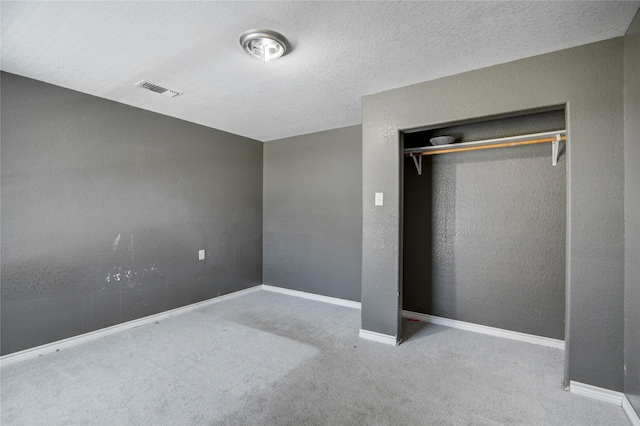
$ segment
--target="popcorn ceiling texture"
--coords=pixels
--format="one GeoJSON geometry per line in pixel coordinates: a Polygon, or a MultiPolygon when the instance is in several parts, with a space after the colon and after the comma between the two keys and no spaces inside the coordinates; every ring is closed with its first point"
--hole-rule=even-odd
{"type": "Polygon", "coordinates": [[[624,35],[640,3],[636,1],[618,2],[201,2],[58,2],[2,2],[2,70],[263,141],[362,123],[361,96],[484,67],[624,35]],[[293,45],[292,53],[266,65],[246,55],[237,41],[241,33],[255,27],[266,27],[283,33],[293,45]],[[184,93],[173,100],[132,86],[141,79],[184,93]]]}

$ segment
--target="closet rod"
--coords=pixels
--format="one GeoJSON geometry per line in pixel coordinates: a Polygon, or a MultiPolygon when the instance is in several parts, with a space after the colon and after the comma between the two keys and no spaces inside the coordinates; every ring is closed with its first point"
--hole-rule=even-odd
{"type": "Polygon", "coordinates": [[[405,156],[431,155],[449,153],[461,151],[467,151],[516,146],[543,143],[555,142],[558,140],[557,136],[561,135],[560,140],[566,141],[566,130],[557,130],[557,131],[495,139],[459,143],[455,144],[434,146],[428,146],[416,148],[409,148],[404,150],[405,156]]]}
{"type": "MultiPolygon", "coordinates": [[[[418,153],[415,152],[411,155],[431,155],[440,154],[463,151],[468,151],[488,149],[494,148],[509,147],[542,143],[547,143],[556,141],[556,137],[548,137],[546,138],[531,139],[511,142],[507,142],[484,145],[460,147],[452,147],[448,149],[444,149],[435,151],[426,151],[418,153]]],[[[566,136],[561,136],[560,140],[564,141],[566,140],[566,136]]]]}
{"type": "Polygon", "coordinates": [[[555,131],[524,135],[509,137],[477,141],[446,145],[430,146],[404,149],[404,155],[412,158],[414,162],[418,175],[422,175],[422,155],[429,155],[449,153],[463,151],[483,150],[485,149],[517,146],[544,143],[552,143],[552,165],[556,167],[559,153],[559,141],[566,141],[566,130],[557,130],[555,131]]]}

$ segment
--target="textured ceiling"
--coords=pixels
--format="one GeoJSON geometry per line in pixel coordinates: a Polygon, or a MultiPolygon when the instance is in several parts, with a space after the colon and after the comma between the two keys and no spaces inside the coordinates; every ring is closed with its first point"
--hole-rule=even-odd
{"type": "Polygon", "coordinates": [[[361,98],[365,95],[483,67],[623,35],[640,6],[639,1],[611,1],[409,2],[151,2],[1,2],[2,35],[1,56],[2,70],[263,141],[361,123],[361,98]],[[238,43],[239,35],[252,28],[269,28],[285,34],[294,49],[288,55],[266,64],[248,56],[238,43]],[[185,93],[172,99],[134,86],[143,79],[185,93]]]}

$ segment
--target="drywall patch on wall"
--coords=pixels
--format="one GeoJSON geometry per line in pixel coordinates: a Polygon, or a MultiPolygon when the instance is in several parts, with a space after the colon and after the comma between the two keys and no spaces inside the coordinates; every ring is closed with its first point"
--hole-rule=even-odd
{"type": "Polygon", "coordinates": [[[362,225],[361,206],[361,125],[337,129],[268,142],[264,146],[264,261],[263,274],[264,284],[354,301],[360,301],[360,278],[362,225]]]}
{"type": "Polygon", "coordinates": [[[2,218],[2,355],[102,328],[261,284],[262,246],[262,143],[7,73],[2,73],[2,218]],[[197,259],[200,248],[210,253],[204,262],[197,259]]]}

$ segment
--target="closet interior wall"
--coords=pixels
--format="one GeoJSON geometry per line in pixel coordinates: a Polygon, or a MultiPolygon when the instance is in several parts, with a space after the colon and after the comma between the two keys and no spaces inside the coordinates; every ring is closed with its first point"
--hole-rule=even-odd
{"type": "MultiPolygon", "coordinates": [[[[534,145],[427,156],[423,157],[422,176],[418,175],[411,158],[405,158],[404,173],[403,264],[403,309],[473,323],[557,339],[564,339],[565,300],[566,202],[566,145],[562,142],[560,160],[555,168],[551,163],[551,143],[534,145]]],[[[404,134],[404,148],[427,146],[431,137],[444,134],[456,136],[457,142],[462,142],[565,129],[565,115],[564,108],[512,117],[449,125],[404,134]]]]}

